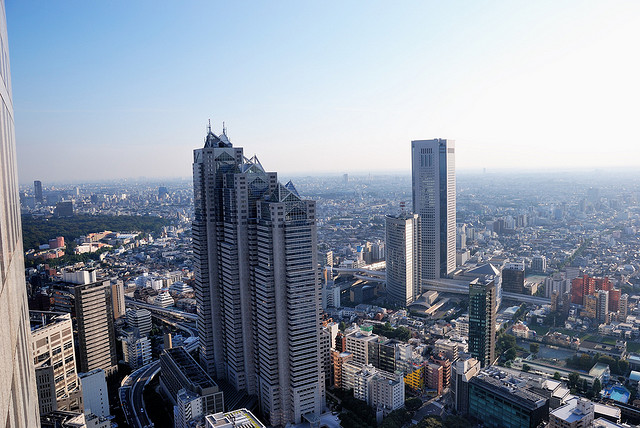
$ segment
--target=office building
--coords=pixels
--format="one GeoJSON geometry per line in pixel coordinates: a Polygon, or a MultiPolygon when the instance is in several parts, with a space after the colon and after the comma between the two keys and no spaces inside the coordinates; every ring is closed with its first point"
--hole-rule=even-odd
{"type": "Polygon", "coordinates": [[[303,415],[310,413],[320,414],[324,403],[324,377],[321,366],[320,335],[321,289],[318,276],[315,201],[303,200],[291,182],[284,185],[278,183],[276,172],[266,172],[256,157],[249,159],[243,156],[243,149],[232,145],[224,132],[219,137],[209,129],[203,148],[194,150],[193,176],[194,180],[194,213],[193,232],[195,287],[198,308],[201,363],[208,373],[231,384],[233,388],[257,396],[263,413],[274,426],[301,422],[303,415]]]}
{"type": "Polygon", "coordinates": [[[34,191],[35,201],[38,203],[42,204],[43,202],[43,197],[42,182],[38,180],[34,180],[34,191]]]}
{"type": "Polygon", "coordinates": [[[477,279],[470,282],[469,299],[469,343],[468,345],[469,353],[480,362],[482,367],[490,366],[496,360],[495,351],[495,330],[497,313],[496,296],[494,281],[482,282],[477,279]]]}
{"type": "Polygon", "coordinates": [[[441,139],[427,140],[412,141],[412,176],[413,212],[419,216],[420,230],[420,247],[419,268],[421,280],[448,277],[456,269],[456,187],[455,164],[455,143],[451,140],[441,139]]]}
{"type": "Polygon", "coordinates": [[[111,288],[112,298],[113,302],[112,303],[114,319],[117,319],[125,315],[126,309],[125,303],[124,288],[124,284],[122,280],[112,280],[111,288]]]}
{"type": "Polygon", "coordinates": [[[116,342],[110,280],[84,284],[71,285],[75,303],[75,312],[78,335],[78,345],[77,354],[80,370],[85,373],[97,369],[103,369],[107,377],[117,371],[117,363],[116,342]]]}
{"type": "Polygon", "coordinates": [[[79,386],[76,370],[76,363],[72,321],[70,314],[47,312],[30,311],[31,337],[31,343],[33,359],[35,365],[40,411],[41,416],[56,410],[65,411],[77,411],[81,409],[81,402],[79,386]]]}
{"type": "Polygon", "coordinates": [[[596,295],[597,299],[596,318],[599,323],[608,323],[609,305],[609,291],[599,290],[596,295]]]}
{"type": "Polygon", "coordinates": [[[531,268],[532,272],[537,273],[543,274],[546,273],[547,267],[547,260],[545,256],[543,255],[537,255],[532,257],[531,268]]]}
{"type": "Polygon", "coordinates": [[[205,428],[265,428],[265,425],[260,422],[249,410],[243,408],[224,413],[218,413],[211,415],[207,415],[205,418],[205,428]]]}
{"type": "Polygon", "coordinates": [[[525,294],[525,267],[524,262],[510,262],[506,263],[502,271],[502,288],[504,292],[509,292],[514,293],[525,294]]]}
{"type": "Polygon", "coordinates": [[[468,356],[459,359],[452,365],[452,397],[455,408],[458,414],[464,415],[468,413],[469,399],[469,382],[480,370],[480,363],[477,359],[468,356]]]}
{"type": "Polygon", "coordinates": [[[0,23],[0,115],[0,212],[0,312],[2,319],[4,333],[0,345],[0,373],[0,423],[5,428],[26,427],[35,427],[39,425],[39,408],[35,374],[30,341],[29,320],[24,273],[24,265],[16,157],[13,107],[9,61],[7,28],[5,12],[5,1],[1,0],[0,23]]]}
{"type": "Polygon", "coordinates": [[[72,217],[74,214],[74,202],[72,201],[61,201],[56,203],[55,211],[54,212],[56,216],[61,217],[72,217]]]}
{"type": "Polygon", "coordinates": [[[396,345],[403,343],[393,339],[385,339],[379,336],[377,339],[368,342],[368,363],[381,370],[392,373],[396,371],[396,345]]]}
{"type": "Polygon", "coordinates": [[[152,359],[152,347],[151,342],[147,336],[140,337],[134,330],[131,333],[126,335],[122,340],[123,355],[126,363],[130,366],[133,371],[144,366],[150,363],[152,359]]]}
{"type": "Polygon", "coordinates": [[[217,413],[223,411],[224,407],[224,400],[223,393],[218,386],[213,380],[183,347],[176,347],[169,349],[165,349],[160,356],[161,372],[160,381],[160,385],[165,394],[175,406],[177,403],[178,393],[182,390],[186,390],[202,398],[200,405],[204,414],[217,413]]]}
{"type": "Polygon", "coordinates": [[[189,428],[193,427],[195,422],[202,419],[205,415],[203,407],[203,400],[200,395],[186,389],[182,389],[178,391],[176,398],[176,404],[173,409],[174,417],[174,428],[189,428]]]}
{"type": "Polygon", "coordinates": [[[95,369],[85,373],[79,373],[78,377],[81,387],[83,403],[83,409],[84,413],[90,413],[100,417],[106,417],[110,415],[109,398],[104,370],[100,369],[95,369]]]}
{"type": "Polygon", "coordinates": [[[629,295],[625,293],[620,297],[619,306],[619,314],[620,320],[624,321],[627,318],[629,310],[628,302],[629,298],[629,295]]]}
{"type": "Polygon", "coordinates": [[[346,335],[345,341],[346,343],[346,352],[353,354],[354,361],[365,365],[369,364],[369,343],[378,341],[379,337],[375,334],[372,334],[373,326],[369,325],[362,325],[357,329],[346,335]]]}
{"type": "Polygon", "coordinates": [[[418,264],[419,248],[419,223],[417,214],[403,214],[396,216],[386,216],[386,239],[385,243],[386,253],[386,286],[388,297],[391,301],[402,306],[406,306],[412,303],[421,292],[418,264]]]}
{"type": "Polygon", "coordinates": [[[145,309],[128,309],[126,312],[126,317],[127,325],[136,331],[139,337],[148,336],[152,329],[152,325],[151,312],[145,309]]]}
{"type": "Polygon", "coordinates": [[[502,378],[494,372],[500,370],[494,370],[493,372],[483,371],[469,380],[469,415],[482,423],[485,427],[496,428],[520,428],[524,427],[535,428],[549,418],[549,400],[541,395],[534,392],[525,383],[509,378],[502,378]]]}

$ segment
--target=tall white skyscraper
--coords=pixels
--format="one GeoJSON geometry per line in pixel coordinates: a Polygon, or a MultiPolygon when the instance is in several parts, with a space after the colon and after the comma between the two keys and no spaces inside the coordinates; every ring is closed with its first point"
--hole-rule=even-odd
{"type": "Polygon", "coordinates": [[[422,280],[447,277],[456,268],[456,188],[455,165],[455,141],[442,139],[412,141],[412,172],[413,212],[419,216],[420,226],[420,268],[422,280]]]}
{"type": "Polygon", "coordinates": [[[24,274],[24,263],[16,162],[15,139],[7,30],[4,0],[0,0],[0,102],[0,310],[3,332],[0,346],[0,425],[7,428],[22,427],[35,427],[40,425],[34,364],[32,359],[31,338],[24,274]]]}
{"type": "Polygon", "coordinates": [[[404,306],[411,304],[419,293],[421,289],[419,281],[418,257],[419,253],[419,220],[417,214],[401,214],[397,216],[386,216],[386,238],[385,242],[386,256],[386,287],[389,298],[393,301],[404,306]]]}
{"type": "Polygon", "coordinates": [[[303,415],[310,413],[320,414],[324,405],[324,376],[321,365],[320,334],[321,291],[317,269],[317,244],[314,201],[303,200],[291,182],[284,185],[278,183],[276,172],[266,172],[256,157],[249,159],[243,156],[242,148],[234,148],[224,132],[219,137],[209,130],[204,148],[194,150],[194,194],[195,214],[193,230],[198,327],[201,346],[201,362],[206,371],[215,378],[228,382],[235,388],[257,396],[263,413],[272,425],[284,425],[290,422],[301,423],[303,415]]]}

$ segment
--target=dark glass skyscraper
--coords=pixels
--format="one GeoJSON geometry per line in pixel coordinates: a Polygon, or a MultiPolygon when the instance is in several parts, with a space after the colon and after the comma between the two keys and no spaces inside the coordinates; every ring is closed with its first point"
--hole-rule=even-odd
{"type": "Polygon", "coordinates": [[[493,280],[483,284],[480,280],[476,279],[470,283],[469,298],[469,343],[468,345],[469,353],[480,362],[482,367],[486,367],[492,364],[495,360],[495,330],[497,310],[496,293],[496,288],[493,280]]]}
{"type": "Polygon", "coordinates": [[[0,86],[0,189],[0,319],[2,319],[3,333],[0,345],[0,425],[7,428],[28,427],[40,426],[34,364],[32,359],[31,338],[24,274],[24,264],[16,162],[15,139],[7,31],[4,0],[0,0],[0,86]]]}

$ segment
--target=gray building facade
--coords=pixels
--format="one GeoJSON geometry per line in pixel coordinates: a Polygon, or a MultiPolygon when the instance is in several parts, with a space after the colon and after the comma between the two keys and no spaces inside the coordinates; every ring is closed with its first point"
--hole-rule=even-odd
{"type": "Polygon", "coordinates": [[[0,100],[0,199],[0,318],[2,319],[4,332],[0,347],[0,425],[7,428],[39,426],[39,408],[34,367],[31,353],[29,320],[24,273],[24,263],[16,162],[15,138],[6,17],[4,0],[0,0],[0,100]]]}

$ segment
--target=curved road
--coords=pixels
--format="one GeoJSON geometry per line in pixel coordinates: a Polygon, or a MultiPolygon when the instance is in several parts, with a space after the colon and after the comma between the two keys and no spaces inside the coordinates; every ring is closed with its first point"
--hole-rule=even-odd
{"type": "MultiPolygon", "coordinates": [[[[146,413],[144,403],[143,394],[145,386],[150,382],[152,378],[158,374],[160,370],[160,362],[157,360],[135,371],[131,375],[124,379],[120,391],[120,402],[129,425],[136,428],[146,428],[154,426],[146,413]]],[[[185,349],[190,352],[196,349],[198,345],[198,340],[196,340],[185,347],[185,349]]]]}

